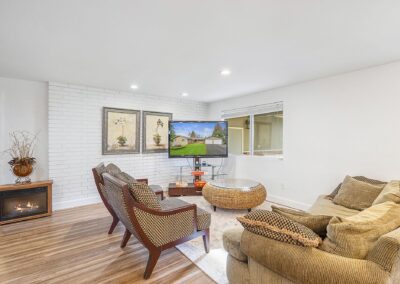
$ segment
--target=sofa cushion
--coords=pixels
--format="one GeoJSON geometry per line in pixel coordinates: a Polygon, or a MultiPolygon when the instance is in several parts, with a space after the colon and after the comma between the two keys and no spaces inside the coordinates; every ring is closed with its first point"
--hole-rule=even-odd
{"type": "Polygon", "coordinates": [[[278,207],[272,204],[272,211],[277,213],[305,226],[313,231],[317,234],[322,237],[326,237],[326,229],[332,216],[319,215],[315,215],[308,213],[304,211],[291,209],[282,207],[278,207]]]}
{"type": "MultiPolygon", "coordinates": [[[[203,230],[209,228],[211,223],[211,214],[204,210],[198,207],[197,208],[197,229],[199,230],[203,230]]],[[[178,198],[169,198],[164,200],[160,201],[161,210],[170,210],[189,205],[190,204],[178,198]]]]}
{"type": "Polygon", "coordinates": [[[327,236],[320,248],[330,253],[352,258],[364,259],[370,250],[375,244],[379,237],[400,227],[400,205],[390,202],[386,202],[384,203],[375,205],[355,215],[346,218],[334,217],[330,222],[327,229],[327,236]]]}
{"type": "Polygon", "coordinates": [[[371,206],[374,201],[378,196],[383,189],[383,185],[375,185],[365,182],[357,180],[349,176],[346,176],[338,193],[333,200],[334,203],[348,208],[359,210],[363,210],[371,206]]]}
{"type": "Polygon", "coordinates": [[[304,226],[276,213],[265,210],[255,210],[243,217],[237,217],[238,221],[242,224],[244,228],[254,233],[280,241],[296,245],[317,247],[321,242],[321,238],[311,230],[304,226]]]}
{"type": "Polygon", "coordinates": [[[372,261],[352,259],[328,253],[317,248],[296,246],[260,236],[244,230],[241,241],[241,249],[249,258],[249,262],[254,260],[278,274],[296,283],[319,284],[331,284],[348,283],[355,284],[378,283],[391,283],[389,274],[372,261]]]}
{"type": "Polygon", "coordinates": [[[385,185],[385,186],[379,195],[375,200],[373,203],[373,205],[386,202],[387,201],[391,201],[400,204],[400,181],[398,180],[394,180],[385,185]]]}
{"type": "Polygon", "coordinates": [[[248,258],[247,257],[240,249],[241,235],[242,237],[243,229],[241,228],[234,228],[226,230],[225,230],[223,234],[223,245],[225,249],[230,255],[238,260],[243,262],[247,262],[248,258]]]}
{"type": "Polygon", "coordinates": [[[321,195],[308,211],[310,213],[316,215],[324,215],[331,216],[346,217],[354,215],[359,213],[359,211],[354,209],[346,208],[346,207],[334,204],[333,202],[324,195],[321,195]]]}
{"type": "Polygon", "coordinates": [[[150,188],[147,184],[135,182],[136,183],[129,183],[128,185],[131,193],[134,198],[137,202],[142,204],[149,208],[158,210],[162,210],[158,199],[156,195],[150,188]]]}
{"type": "MultiPolygon", "coordinates": [[[[382,181],[372,179],[362,176],[353,176],[353,178],[357,180],[366,182],[372,184],[379,185],[383,185],[383,186],[387,183],[382,181]]],[[[340,188],[342,184],[341,182],[333,191],[331,194],[327,195],[327,198],[331,200],[333,200],[335,196],[336,196],[339,191],[340,188]]]]}
{"type": "Polygon", "coordinates": [[[393,268],[396,267],[396,262],[398,262],[399,255],[400,249],[400,228],[397,229],[386,234],[380,237],[373,248],[368,253],[367,259],[374,262],[378,264],[384,269],[389,272],[392,272],[393,268]]]}

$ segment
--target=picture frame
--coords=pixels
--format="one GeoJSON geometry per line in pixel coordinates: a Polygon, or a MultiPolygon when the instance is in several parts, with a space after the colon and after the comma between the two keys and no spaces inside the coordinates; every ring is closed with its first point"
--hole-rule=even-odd
{"type": "Polygon", "coordinates": [[[140,153],[140,110],[123,109],[117,108],[103,107],[103,116],[102,139],[102,155],[110,155],[133,154],[140,153]]]}
{"type": "Polygon", "coordinates": [[[169,144],[168,135],[168,123],[172,120],[173,114],[164,112],[144,111],[142,113],[142,129],[143,133],[142,142],[142,153],[161,153],[168,152],[168,142],[169,144]]]}

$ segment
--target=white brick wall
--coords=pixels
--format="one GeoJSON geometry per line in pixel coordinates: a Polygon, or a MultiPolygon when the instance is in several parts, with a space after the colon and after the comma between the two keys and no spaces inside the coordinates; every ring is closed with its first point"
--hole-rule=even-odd
{"type": "Polygon", "coordinates": [[[49,89],[49,176],[54,182],[53,200],[55,209],[66,208],[100,201],[92,176],[91,169],[102,161],[106,163],[113,162],[129,173],[138,178],[143,177],[149,178],[150,183],[165,186],[170,182],[174,181],[179,169],[175,166],[188,163],[185,159],[168,159],[168,153],[148,154],[112,155],[102,156],[102,107],[111,107],[164,112],[172,112],[174,120],[203,120],[208,118],[208,104],[189,100],[169,98],[109,90],[50,82],[49,89]]]}

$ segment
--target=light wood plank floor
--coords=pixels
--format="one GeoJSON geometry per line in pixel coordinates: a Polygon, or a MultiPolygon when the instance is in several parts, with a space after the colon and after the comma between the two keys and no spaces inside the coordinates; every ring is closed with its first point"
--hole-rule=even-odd
{"type": "Polygon", "coordinates": [[[147,251],[135,238],[131,238],[126,249],[121,249],[119,245],[123,234],[123,227],[120,223],[112,235],[106,234],[112,219],[102,204],[97,204],[64,210],[56,211],[51,217],[0,226],[0,283],[133,283],[214,283],[211,279],[175,248],[163,252],[150,279],[144,280],[143,275],[148,255],[147,251]]]}

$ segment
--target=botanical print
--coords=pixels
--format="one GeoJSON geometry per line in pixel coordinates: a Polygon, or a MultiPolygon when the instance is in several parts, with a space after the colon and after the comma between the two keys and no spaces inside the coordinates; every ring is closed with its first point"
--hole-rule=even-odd
{"type": "Polygon", "coordinates": [[[103,154],[111,154],[140,153],[139,144],[140,135],[139,130],[140,111],[134,110],[117,109],[109,108],[104,108],[103,131],[103,154]]]}
{"type": "Polygon", "coordinates": [[[172,113],[163,113],[143,111],[143,115],[143,152],[166,152],[168,148],[168,124],[169,120],[172,120],[172,113]]]}

